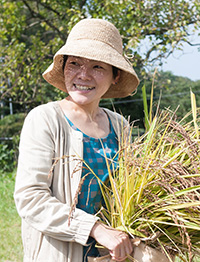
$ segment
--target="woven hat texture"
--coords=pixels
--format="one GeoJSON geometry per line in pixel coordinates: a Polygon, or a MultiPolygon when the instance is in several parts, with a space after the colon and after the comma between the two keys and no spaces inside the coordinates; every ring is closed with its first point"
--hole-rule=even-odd
{"type": "Polygon", "coordinates": [[[63,55],[70,55],[89,59],[103,62],[119,68],[121,72],[120,78],[117,84],[112,84],[108,90],[104,95],[103,98],[116,98],[125,97],[132,94],[139,84],[139,80],[135,72],[130,63],[123,55],[123,49],[122,40],[118,30],[113,24],[105,20],[101,19],[96,19],[92,18],[90,19],[84,19],[77,23],[72,29],[70,33],[64,46],[60,48],[54,56],[53,62],[47,69],[43,74],[44,79],[52,85],[66,92],[64,80],[63,65],[63,55]]]}

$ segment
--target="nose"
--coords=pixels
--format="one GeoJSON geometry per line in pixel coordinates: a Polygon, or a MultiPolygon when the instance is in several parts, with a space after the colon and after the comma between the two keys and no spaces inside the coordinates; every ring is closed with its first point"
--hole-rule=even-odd
{"type": "Polygon", "coordinates": [[[91,79],[91,75],[90,68],[84,65],[83,64],[80,68],[79,72],[78,77],[83,80],[90,80],[91,79]]]}

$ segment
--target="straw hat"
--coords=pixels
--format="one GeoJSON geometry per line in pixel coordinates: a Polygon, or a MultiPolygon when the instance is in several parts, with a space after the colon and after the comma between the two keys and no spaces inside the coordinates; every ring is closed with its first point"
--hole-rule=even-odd
{"type": "Polygon", "coordinates": [[[103,98],[114,98],[125,97],[132,94],[139,84],[139,80],[134,70],[129,62],[123,55],[122,40],[118,30],[114,25],[107,21],[100,19],[84,19],[79,22],[74,26],[69,35],[65,45],[58,50],[54,57],[53,62],[47,69],[43,74],[44,79],[51,84],[67,93],[64,81],[63,64],[63,55],[69,55],[81,57],[106,63],[121,69],[121,73],[120,78],[117,84],[112,84],[108,90],[103,96],[103,98]]]}

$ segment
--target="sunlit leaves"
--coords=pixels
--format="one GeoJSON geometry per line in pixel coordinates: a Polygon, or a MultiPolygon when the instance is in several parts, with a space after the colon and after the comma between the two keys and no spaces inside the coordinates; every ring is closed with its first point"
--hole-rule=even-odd
{"type": "Polygon", "coordinates": [[[1,43],[0,48],[0,56],[4,58],[4,66],[1,76],[1,82],[4,86],[2,94],[5,101],[15,94],[13,98],[17,102],[25,101],[27,105],[36,104],[50,100],[57,99],[57,90],[52,89],[51,95],[49,96],[48,86],[42,78],[42,73],[48,66],[52,62],[52,58],[56,51],[64,44],[69,32],[76,23],[83,18],[88,17],[101,18],[106,19],[114,23],[119,30],[123,38],[125,55],[129,58],[139,74],[142,78],[145,73],[144,69],[148,69],[162,62],[164,57],[166,57],[176,49],[182,49],[182,42],[188,40],[188,25],[192,24],[195,31],[200,28],[199,18],[200,12],[198,0],[186,1],[188,0],[174,0],[170,1],[146,0],[141,1],[123,0],[114,0],[110,1],[106,0],[87,0],[55,1],[37,0],[32,1],[28,0],[20,0],[16,1],[8,0],[0,0],[0,9],[1,13],[0,22],[1,29],[0,34],[1,43]],[[41,101],[41,93],[43,93],[45,98],[41,101]],[[8,78],[9,77],[10,85],[8,85],[8,78]],[[46,91],[48,95],[44,95],[46,91]]]}

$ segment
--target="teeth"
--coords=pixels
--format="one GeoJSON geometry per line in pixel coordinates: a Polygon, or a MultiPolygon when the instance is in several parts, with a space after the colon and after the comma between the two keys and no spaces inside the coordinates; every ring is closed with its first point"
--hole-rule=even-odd
{"type": "Polygon", "coordinates": [[[79,85],[75,85],[76,88],[80,90],[91,90],[95,87],[91,87],[79,85]]]}

